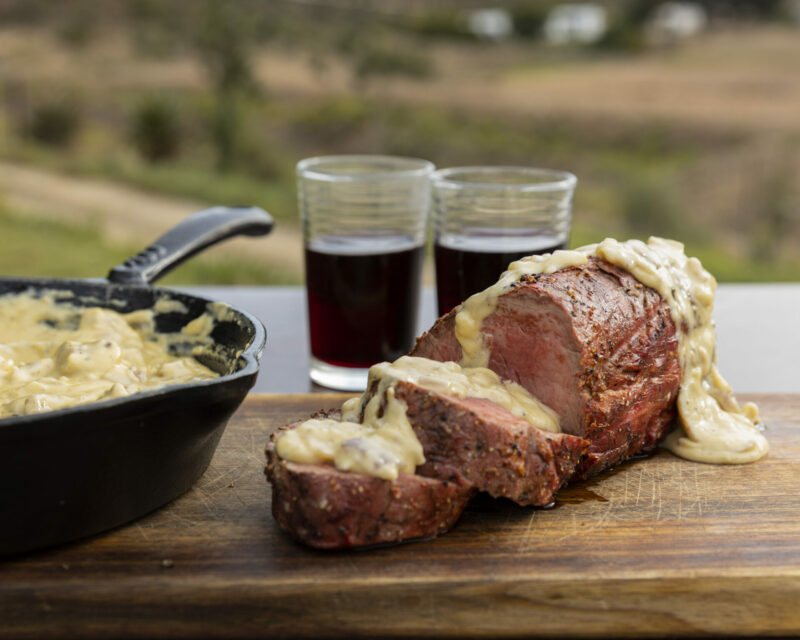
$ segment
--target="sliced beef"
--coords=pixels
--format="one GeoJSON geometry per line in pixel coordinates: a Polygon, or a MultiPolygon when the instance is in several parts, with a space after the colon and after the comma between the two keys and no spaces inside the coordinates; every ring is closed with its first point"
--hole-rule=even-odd
{"type": "Polygon", "coordinates": [[[449,478],[440,479],[402,473],[393,481],[358,473],[342,472],[327,464],[301,464],[285,461],[276,454],[275,442],[280,430],[271,439],[266,449],[267,461],[266,474],[273,487],[272,512],[280,527],[293,539],[310,546],[323,549],[338,549],[430,538],[445,532],[454,525],[475,490],[463,477],[454,472],[449,478]]]}
{"type": "Polygon", "coordinates": [[[587,448],[588,442],[578,437],[541,430],[489,400],[478,398],[460,398],[431,391],[408,382],[398,382],[395,386],[395,397],[407,404],[407,416],[423,448],[426,462],[417,469],[417,474],[447,479],[457,472],[478,489],[496,497],[505,497],[525,506],[543,506],[552,503],[558,490],[572,474],[587,448]]]}
{"type": "MultiPolygon", "coordinates": [[[[639,283],[632,275],[604,261],[591,257],[587,265],[563,269],[554,273],[524,277],[499,299],[496,308],[481,327],[490,351],[489,368],[505,379],[516,381],[559,415],[563,431],[589,440],[588,452],[574,477],[589,477],[636,454],[649,452],[668,431],[676,414],[675,402],[681,379],[675,328],[668,307],[657,292],[639,283]]],[[[438,320],[417,342],[410,355],[444,361],[461,361],[461,349],[454,332],[455,309],[438,320]]]]}
{"type": "MultiPolygon", "coordinates": [[[[588,442],[578,437],[540,430],[491,401],[478,398],[459,398],[431,391],[410,383],[397,382],[394,396],[406,403],[409,421],[423,447],[426,461],[416,469],[416,475],[400,474],[394,482],[358,473],[339,471],[330,465],[292,463],[278,457],[275,443],[283,429],[273,435],[267,447],[267,477],[273,486],[272,511],[281,528],[296,540],[314,547],[331,549],[361,546],[432,537],[448,530],[457,520],[470,497],[479,489],[497,497],[506,497],[522,505],[541,506],[552,503],[558,490],[572,474],[587,448],[588,442]]],[[[336,412],[316,416],[338,417],[336,412]]],[[[377,386],[372,386],[370,394],[377,393],[377,386]]]]}

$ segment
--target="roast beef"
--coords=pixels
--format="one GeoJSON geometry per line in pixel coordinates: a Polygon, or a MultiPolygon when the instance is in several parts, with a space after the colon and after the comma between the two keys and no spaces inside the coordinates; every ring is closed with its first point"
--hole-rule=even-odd
{"type": "MultiPolygon", "coordinates": [[[[417,474],[447,479],[457,472],[478,489],[496,497],[505,497],[525,506],[544,506],[553,502],[557,491],[573,473],[589,443],[581,438],[539,429],[491,401],[480,398],[460,398],[429,390],[407,382],[397,382],[394,387],[396,398],[406,403],[408,419],[423,448],[426,462],[417,468],[417,474]]],[[[377,389],[373,387],[366,396],[367,400],[377,389]]]]}
{"type": "MultiPolygon", "coordinates": [[[[433,537],[448,530],[457,520],[470,497],[478,488],[496,497],[506,497],[522,505],[542,506],[552,503],[558,490],[572,474],[589,443],[578,437],[541,430],[496,404],[481,398],[459,398],[432,391],[407,382],[397,382],[394,386],[395,397],[405,402],[409,421],[423,447],[426,460],[413,475],[401,473],[394,482],[358,473],[340,471],[328,464],[299,464],[278,458],[275,443],[285,428],[273,434],[266,451],[268,461],[266,474],[273,487],[272,512],[280,527],[296,540],[314,547],[334,549],[433,537]]],[[[367,400],[379,389],[375,384],[365,396],[367,400]]]]}
{"type": "MultiPolygon", "coordinates": [[[[566,481],[591,476],[636,454],[649,452],[670,429],[676,413],[675,402],[681,380],[676,331],[668,307],[657,292],[639,283],[632,275],[604,261],[591,257],[586,265],[522,278],[499,298],[495,310],[483,321],[482,332],[490,353],[488,366],[503,379],[516,381],[558,414],[563,434],[542,431],[490,401],[477,398],[457,398],[405,382],[395,383],[395,397],[405,402],[410,423],[422,445],[426,460],[413,475],[401,473],[395,481],[337,470],[332,465],[291,463],[277,457],[274,433],[267,449],[267,476],[273,486],[273,513],[280,526],[298,541],[320,548],[343,548],[431,537],[453,526],[471,495],[478,489],[528,505],[547,505],[566,481]]],[[[461,361],[461,349],[454,332],[456,309],[441,318],[418,341],[410,355],[444,361],[461,361]]],[[[380,391],[375,383],[365,398],[380,391]]]]}
{"type": "MultiPolygon", "coordinates": [[[[636,454],[648,453],[669,430],[676,414],[675,403],[681,379],[676,331],[667,305],[657,292],[639,283],[631,274],[600,259],[590,258],[587,265],[566,268],[552,273],[522,277],[510,290],[499,297],[495,310],[483,322],[482,329],[490,354],[488,367],[505,379],[516,381],[559,415],[562,431],[585,438],[589,443],[587,454],[575,472],[574,478],[589,477],[636,454]]],[[[439,319],[417,342],[410,355],[445,361],[461,361],[461,349],[454,331],[457,308],[439,319]]]]}
{"type": "Polygon", "coordinates": [[[299,464],[280,459],[275,448],[276,439],[290,425],[273,434],[266,449],[267,465],[265,472],[272,486],[272,513],[280,527],[296,541],[320,549],[338,549],[382,544],[429,538],[445,532],[455,524],[476,489],[455,471],[449,478],[440,479],[402,473],[393,481],[363,474],[340,471],[328,464],[299,464]]]}

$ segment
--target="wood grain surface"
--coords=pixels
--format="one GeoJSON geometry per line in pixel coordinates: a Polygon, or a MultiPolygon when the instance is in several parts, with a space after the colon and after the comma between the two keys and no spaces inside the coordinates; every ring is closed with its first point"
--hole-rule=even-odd
{"type": "Polygon", "coordinates": [[[749,396],[760,404],[772,448],[768,459],[746,466],[718,466],[690,463],[663,451],[562,491],[554,508],[536,510],[478,496],[451,532],[435,540],[361,551],[321,552],[300,547],[286,538],[271,519],[269,490],[263,475],[263,448],[271,429],[318,409],[337,406],[346,395],[250,396],[231,421],[208,471],[192,491],[161,510],[114,531],[63,547],[39,552],[0,562],[0,637],[264,637],[541,636],[600,637],[800,634],[800,396],[749,396]]]}

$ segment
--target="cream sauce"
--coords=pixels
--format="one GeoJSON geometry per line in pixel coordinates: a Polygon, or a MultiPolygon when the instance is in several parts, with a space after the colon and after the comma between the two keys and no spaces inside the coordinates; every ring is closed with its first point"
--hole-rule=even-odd
{"type": "Polygon", "coordinates": [[[466,367],[487,367],[489,360],[489,350],[484,344],[481,328],[484,320],[494,311],[499,297],[506,292],[523,276],[554,272],[569,266],[577,266],[587,263],[590,253],[583,248],[576,250],[558,250],[550,254],[534,255],[511,263],[507,271],[503,273],[498,281],[483,291],[475,294],[463,302],[455,318],[455,334],[462,348],[461,366],[466,367]]]}
{"type": "Polygon", "coordinates": [[[395,397],[394,388],[388,388],[382,396],[377,395],[366,405],[363,423],[325,418],[308,420],[281,435],[277,442],[276,449],[279,456],[290,461],[304,463],[332,463],[337,469],[376,476],[388,480],[395,480],[399,473],[414,473],[415,467],[425,462],[422,448],[406,415],[407,405],[395,397]]]}
{"type": "Polygon", "coordinates": [[[768,451],[768,443],[759,430],[760,424],[757,408],[751,402],[740,409],[729,386],[717,369],[712,309],[716,282],[696,258],[687,258],[681,243],[652,237],[647,244],[633,239],[623,243],[610,239],[572,251],[560,251],[539,256],[534,255],[512,263],[496,284],[466,300],[456,314],[456,335],[462,348],[462,366],[486,366],[490,357],[481,332],[482,323],[495,309],[498,298],[523,276],[554,272],[563,268],[585,264],[590,256],[601,258],[629,272],[642,283],[658,291],[668,304],[678,335],[682,380],[678,398],[678,408],[683,426],[667,436],[664,446],[677,455],[696,461],[716,463],[747,463],[763,457],[768,451]]]}
{"type": "Polygon", "coordinates": [[[379,381],[379,390],[392,386],[400,381],[408,382],[431,391],[460,398],[480,398],[489,400],[539,428],[559,433],[560,427],[557,414],[534,398],[527,390],[517,383],[501,380],[496,373],[487,368],[465,368],[454,362],[441,362],[428,359],[409,356],[403,356],[393,363],[385,362],[374,365],[370,370],[369,385],[379,381]]]}
{"type": "MultiPolygon", "coordinates": [[[[199,347],[211,344],[209,328],[203,314],[187,326],[188,331],[170,335],[155,332],[154,311],[142,310],[124,314],[100,307],[82,308],[54,301],[65,296],[54,292],[38,297],[28,294],[0,296],[0,418],[44,412],[106,399],[126,396],[147,389],[217,377],[218,375],[191,357],[175,356],[168,351],[170,342],[188,342],[199,347]]],[[[173,304],[156,304],[157,311],[181,311],[173,304]]]]}
{"type": "Polygon", "coordinates": [[[346,401],[342,408],[342,421],[327,419],[311,419],[284,433],[277,441],[277,454],[287,460],[303,463],[329,463],[344,471],[353,471],[392,480],[401,472],[412,473],[416,467],[424,462],[423,450],[406,415],[407,405],[395,397],[395,385],[402,380],[426,389],[460,398],[484,398],[492,401],[539,428],[560,432],[557,414],[539,402],[517,383],[500,380],[496,373],[484,368],[469,369],[452,362],[440,362],[416,357],[404,356],[392,363],[384,362],[370,368],[368,388],[378,385],[371,398],[366,394],[346,401]],[[358,424],[363,406],[363,421],[358,424]]]}

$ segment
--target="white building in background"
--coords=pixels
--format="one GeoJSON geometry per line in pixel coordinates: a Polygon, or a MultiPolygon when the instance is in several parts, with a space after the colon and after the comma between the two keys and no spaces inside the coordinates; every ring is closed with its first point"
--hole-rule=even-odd
{"type": "Polygon", "coordinates": [[[697,35],[706,28],[708,21],[708,16],[703,6],[695,2],[664,2],[655,9],[648,25],[648,31],[655,40],[671,42],[685,39],[697,35]]]}
{"type": "Polygon", "coordinates": [[[602,6],[592,3],[570,3],[555,6],[548,14],[543,27],[544,38],[551,44],[590,44],[598,41],[605,35],[607,28],[607,18],[606,11],[602,6]]]}
{"type": "Polygon", "coordinates": [[[468,25],[470,32],[478,38],[490,40],[503,40],[509,38],[513,33],[513,22],[510,13],[503,9],[480,9],[471,12],[468,17],[468,25]]]}

